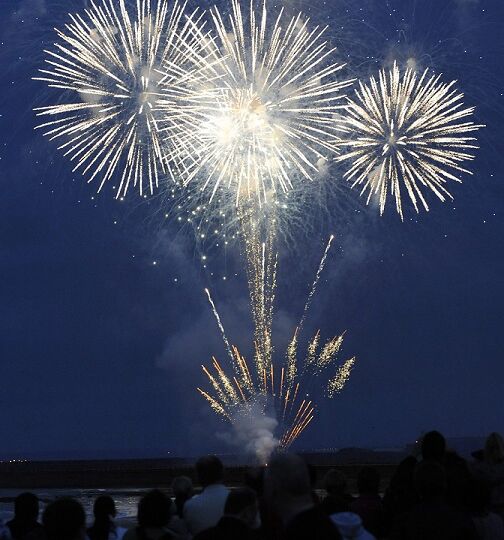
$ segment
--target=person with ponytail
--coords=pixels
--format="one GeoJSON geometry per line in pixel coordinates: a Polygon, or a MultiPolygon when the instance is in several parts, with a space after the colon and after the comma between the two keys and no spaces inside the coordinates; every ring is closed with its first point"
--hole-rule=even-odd
{"type": "Polygon", "coordinates": [[[95,501],[93,510],[94,516],[94,523],[87,531],[88,540],[121,540],[125,530],[121,528],[116,527],[114,520],[116,513],[115,501],[109,495],[104,495],[98,497],[95,501]]]}

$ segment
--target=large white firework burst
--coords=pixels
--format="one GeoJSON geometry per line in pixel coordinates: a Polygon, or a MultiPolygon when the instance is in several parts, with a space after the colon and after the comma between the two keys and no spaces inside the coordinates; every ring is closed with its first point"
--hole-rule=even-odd
{"type": "Polygon", "coordinates": [[[152,192],[159,183],[161,174],[172,174],[174,166],[171,158],[174,151],[178,151],[176,143],[177,135],[182,132],[193,107],[188,100],[194,79],[201,76],[198,65],[199,53],[204,46],[199,15],[195,13],[184,15],[185,4],[175,1],[169,6],[167,0],[138,0],[133,8],[126,5],[125,0],[104,0],[99,4],[92,2],[84,15],[70,15],[70,20],[63,31],[57,30],[59,41],[54,44],[54,50],[47,50],[46,68],[37,79],[47,82],[50,87],[65,90],[57,104],[36,109],[38,116],[50,118],[40,126],[51,139],[63,140],[60,146],[75,164],[75,169],[90,174],[90,181],[97,176],[102,178],[98,190],[117,173],[117,197],[123,196],[133,184],[141,194],[152,192]],[[158,124],[162,118],[164,130],[169,130],[169,137],[161,138],[158,124]]]}
{"type": "Polygon", "coordinates": [[[243,14],[239,0],[232,0],[229,17],[224,17],[217,7],[210,10],[215,33],[212,72],[215,81],[211,100],[202,93],[199,102],[200,121],[184,142],[187,153],[197,157],[185,168],[184,181],[185,185],[197,182],[198,187],[210,193],[211,200],[222,187],[221,197],[231,196],[236,202],[251,197],[260,202],[276,200],[275,193],[289,191],[298,178],[309,180],[316,178],[334,156],[337,148],[335,141],[337,134],[334,117],[343,104],[342,90],[352,83],[339,74],[344,65],[331,59],[335,51],[324,37],[325,28],[309,26],[309,22],[301,14],[290,19],[281,11],[274,16],[268,14],[266,3],[258,4],[253,0],[243,14]]]}
{"type": "Polygon", "coordinates": [[[340,125],[344,134],[343,153],[338,157],[337,161],[349,161],[351,166],[344,176],[355,185],[362,185],[362,193],[368,192],[367,203],[375,197],[379,200],[380,214],[384,212],[389,192],[395,200],[396,209],[403,220],[403,198],[407,196],[418,213],[420,205],[429,210],[425,192],[431,191],[442,201],[451,196],[445,185],[450,180],[460,182],[460,173],[473,174],[461,164],[474,158],[472,150],[476,149],[475,138],[469,134],[484,126],[475,124],[471,119],[475,107],[464,108],[463,95],[454,88],[456,81],[446,83],[441,81],[441,75],[429,74],[428,69],[420,74],[409,68],[402,73],[395,62],[391,70],[381,70],[378,79],[371,77],[368,84],[360,82],[354,99],[349,99],[345,113],[340,119],[340,125]]]}

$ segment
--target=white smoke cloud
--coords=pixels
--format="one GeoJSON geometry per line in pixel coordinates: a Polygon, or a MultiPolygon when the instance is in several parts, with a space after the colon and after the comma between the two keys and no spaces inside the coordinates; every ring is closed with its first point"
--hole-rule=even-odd
{"type": "Polygon", "coordinates": [[[267,463],[271,455],[279,445],[279,441],[274,434],[278,422],[275,418],[264,411],[263,403],[257,402],[238,412],[233,416],[232,423],[232,432],[218,434],[219,438],[231,445],[242,449],[247,453],[255,456],[262,464],[267,463]]]}
{"type": "Polygon", "coordinates": [[[319,178],[324,178],[328,176],[329,175],[330,167],[328,160],[322,157],[316,161],[317,170],[319,178]]]}
{"type": "Polygon", "coordinates": [[[19,4],[18,9],[12,14],[12,20],[19,21],[27,19],[30,20],[39,17],[44,16],[47,12],[47,6],[45,0],[22,0],[19,4]]]}
{"type": "MultiPolygon", "coordinates": [[[[473,27],[474,23],[474,18],[476,15],[478,7],[480,4],[480,0],[454,0],[455,6],[454,13],[457,21],[457,25],[459,29],[463,31],[473,27]]],[[[464,36],[464,43],[468,43],[468,36],[464,36]]]]}

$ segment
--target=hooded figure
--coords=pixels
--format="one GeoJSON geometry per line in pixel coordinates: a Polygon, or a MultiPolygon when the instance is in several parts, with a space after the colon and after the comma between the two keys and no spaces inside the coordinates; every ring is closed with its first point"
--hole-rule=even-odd
{"type": "Polygon", "coordinates": [[[344,540],[375,540],[374,536],[364,529],[360,516],[352,512],[342,512],[331,515],[330,517],[332,521],[337,527],[344,540]]]}

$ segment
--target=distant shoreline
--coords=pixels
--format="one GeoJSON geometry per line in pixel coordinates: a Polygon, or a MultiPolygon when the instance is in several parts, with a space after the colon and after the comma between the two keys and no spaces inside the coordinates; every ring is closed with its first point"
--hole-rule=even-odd
{"type": "MultiPolygon", "coordinates": [[[[194,460],[171,458],[159,459],[43,461],[0,462],[0,489],[142,489],[156,487],[169,488],[174,477],[181,475],[190,476],[195,483],[194,470],[194,460]]],[[[341,469],[352,484],[360,468],[364,465],[374,465],[379,469],[384,481],[388,479],[397,464],[406,454],[398,452],[353,452],[345,451],[342,456],[340,452],[332,453],[304,453],[307,462],[314,467],[319,481],[329,469],[335,467],[341,469]]],[[[233,456],[226,459],[225,483],[231,486],[242,483],[247,470],[257,465],[245,457],[233,456]]]]}

